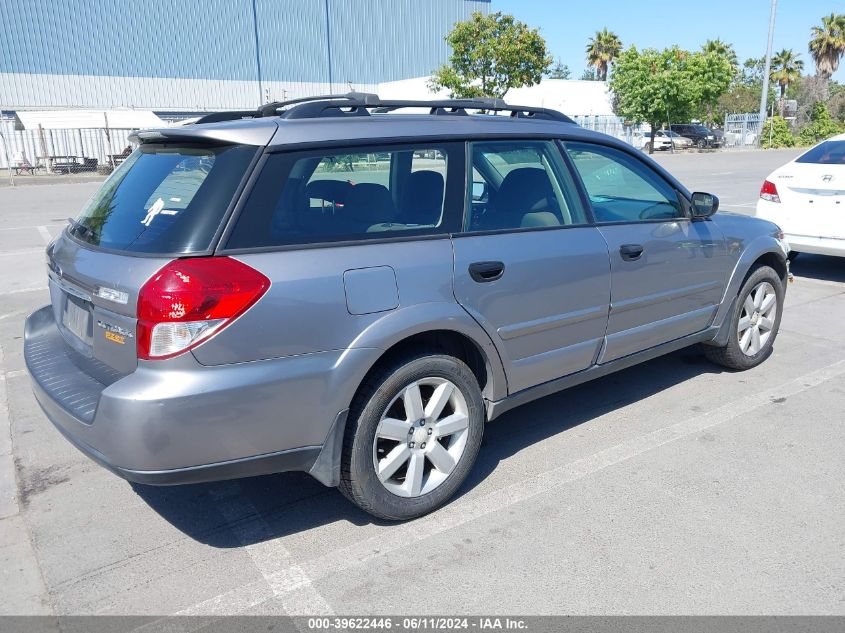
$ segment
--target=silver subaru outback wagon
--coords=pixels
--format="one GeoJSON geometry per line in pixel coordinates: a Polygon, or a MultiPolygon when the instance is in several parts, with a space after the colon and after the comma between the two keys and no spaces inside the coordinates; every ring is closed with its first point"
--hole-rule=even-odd
{"type": "Polygon", "coordinates": [[[754,218],[719,213],[716,196],[690,192],[656,163],[614,138],[583,130],[561,113],[485,100],[430,102],[381,101],[374,95],[349,94],[270,104],[256,112],[214,113],[192,125],[136,133],[137,148],[47,250],[51,304],[34,312],[26,322],[25,357],[37,399],[56,428],[80,450],[122,478],[146,484],[191,483],[294,470],[306,471],[374,515],[401,521],[432,511],[453,496],[474,464],[486,422],[517,405],[695,343],[711,360],[734,369],[751,369],[769,356],[778,331],[786,286],[788,246],[776,225],[754,218]]]}

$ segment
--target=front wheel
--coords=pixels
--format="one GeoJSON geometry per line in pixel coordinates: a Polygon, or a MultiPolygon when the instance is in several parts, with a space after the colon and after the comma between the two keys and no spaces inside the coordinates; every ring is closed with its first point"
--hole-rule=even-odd
{"type": "Polygon", "coordinates": [[[762,266],[754,271],[745,282],[739,294],[731,317],[730,332],[727,344],[719,347],[709,346],[704,347],[705,354],[711,361],[732,369],[743,370],[752,368],[763,362],[770,354],[779,329],[784,298],[783,282],[774,270],[767,266],[762,266]]]}
{"type": "Polygon", "coordinates": [[[407,520],[429,513],[451,498],[471,470],[480,446],[485,420],[483,401],[477,380],[467,365],[453,356],[430,353],[421,353],[384,367],[366,382],[353,403],[344,442],[340,488],[342,493],[364,510],[378,517],[393,520],[407,520]]]}

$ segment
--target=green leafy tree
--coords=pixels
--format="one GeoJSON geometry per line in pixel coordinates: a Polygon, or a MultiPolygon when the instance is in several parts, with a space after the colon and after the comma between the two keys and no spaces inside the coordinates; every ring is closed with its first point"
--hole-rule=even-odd
{"type": "Polygon", "coordinates": [[[729,90],[719,97],[717,105],[717,111],[725,113],[737,113],[754,112],[759,108],[761,92],[760,86],[751,86],[740,84],[730,86],[729,90]]]}
{"type": "Polygon", "coordinates": [[[594,68],[587,67],[582,73],[579,80],[586,81],[595,81],[599,80],[597,72],[594,68]]]}
{"type": "Polygon", "coordinates": [[[606,81],[607,79],[609,67],[622,51],[622,43],[619,37],[614,33],[605,28],[601,31],[597,31],[594,37],[589,39],[586,49],[587,61],[589,65],[595,68],[599,80],[606,81]]]}
{"type": "Polygon", "coordinates": [[[840,60],[845,51],[845,15],[832,13],[822,18],[822,25],[811,27],[811,39],[809,43],[809,51],[816,65],[816,74],[828,80],[838,68],[840,60]]]}
{"type": "Polygon", "coordinates": [[[688,67],[690,80],[693,84],[692,89],[699,99],[700,106],[706,113],[705,117],[709,125],[714,121],[714,111],[718,104],[719,98],[728,90],[735,74],[735,70],[728,57],[722,54],[713,52],[691,54],[688,59],[688,67]]]}
{"type": "Polygon", "coordinates": [[[742,68],[738,70],[737,82],[747,86],[753,86],[758,85],[762,88],[762,82],[765,70],[765,56],[758,58],[749,58],[744,61],[742,68]]]}
{"type": "Polygon", "coordinates": [[[825,103],[817,102],[813,107],[810,124],[803,128],[799,135],[799,140],[802,145],[812,145],[843,132],[842,126],[833,120],[825,103]]]}
{"type": "Polygon", "coordinates": [[[739,65],[737,55],[732,45],[717,38],[714,40],[707,40],[702,47],[702,52],[706,54],[714,54],[724,58],[728,61],[733,73],[737,72],[739,65]]]}
{"type": "Polygon", "coordinates": [[[766,149],[794,147],[795,143],[795,139],[786,120],[778,115],[772,118],[769,118],[762,130],[761,146],[766,149]]]}
{"type": "Polygon", "coordinates": [[[548,72],[547,77],[550,79],[560,79],[565,80],[571,78],[571,72],[568,66],[559,59],[554,65],[548,72]]]}
{"type": "Polygon", "coordinates": [[[614,66],[610,81],[610,88],[615,94],[617,114],[638,123],[647,122],[652,128],[650,148],[653,152],[655,132],[663,122],[689,120],[706,99],[711,102],[717,101],[719,89],[724,90],[730,82],[731,72],[728,62],[723,58],[711,54],[693,53],[674,47],[660,51],[653,49],[639,50],[634,45],[621,53],[614,66]],[[711,88],[708,84],[715,81],[722,87],[711,88]]]}
{"type": "Polygon", "coordinates": [[[771,80],[779,85],[780,89],[780,98],[784,100],[789,85],[794,83],[800,79],[804,64],[799,55],[791,49],[783,49],[772,58],[771,74],[770,76],[771,80]]]}
{"type": "Polygon", "coordinates": [[[548,55],[545,41],[536,29],[532,29],[512,16],[497,12],[485,16],[480,12],[474,12],[469,20],[456,23],[446,39],[452,50],[448,63],[435,71],[429,84],[431,90],[448,89],[454,98],[488,97],[503,98],[509,89],[532,85],[539,83],[551,64],[552,58],[548,55]]]}

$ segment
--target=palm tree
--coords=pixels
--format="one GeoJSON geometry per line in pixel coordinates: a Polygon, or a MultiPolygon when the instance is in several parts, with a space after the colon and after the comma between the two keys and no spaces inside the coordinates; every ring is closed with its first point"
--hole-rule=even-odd
{"type": "Polygon", "coordinates": [[[598,31],[588,42],[586,49],[588,65],[595,67],[598,75],[598,79],[602,81],[606,81],[608,72],[608,67],[620,53],[622,49],[622,42],[616,34],[605,28],[602,31],[598,31]]]}
{"type": "Polygon", "coordinates": [[[723,57],[729,61],[733,70],[736,71],[739,65],[737,55],[732,44],[724,42],[717,38],[714,40],[707,40],[703,46],[702,44],[702,50],[705,54],[712,53],[723,57]]]}
{"type": "Polygon", "coordinates": [[[804,66],[803,60],[799,59],[800,55],[795,53],[792,49],[784,49],[772,57],[771,80],[777,82],[780,87],[780,99],[783,100],[789,85],[799,79],[804,66]]]}
{"type": "Polygon", "coordinates": [[[812,38],[809,43],[809,51],[812,56],[816,66],[816,75],[824,79],[829,79],[837,69],[841,58],[845,51],[845,15],[832,13],[822,18],[822,26],[814,26],[811,31],[812,38]]]}

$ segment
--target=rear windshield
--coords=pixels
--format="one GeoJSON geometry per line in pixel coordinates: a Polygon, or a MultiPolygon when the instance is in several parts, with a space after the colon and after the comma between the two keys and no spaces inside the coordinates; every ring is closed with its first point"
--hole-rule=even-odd
{"type": "Polygon", "coordinates": [[[795,160],[798,163],[806,163],[823,164],[840,165],[845,164],[845,141],[826,141],[814,147],[795,160]]]}
{"type": "Polygon", "coordinates": [[[73,236],[84,242],[107,249],[152,254],[185,254],[207,251],[236,190],[257,150],[248,146],[197,147],[162,145],[143,145],[128,157],[102,186],[68,230],[73,236]]]}

